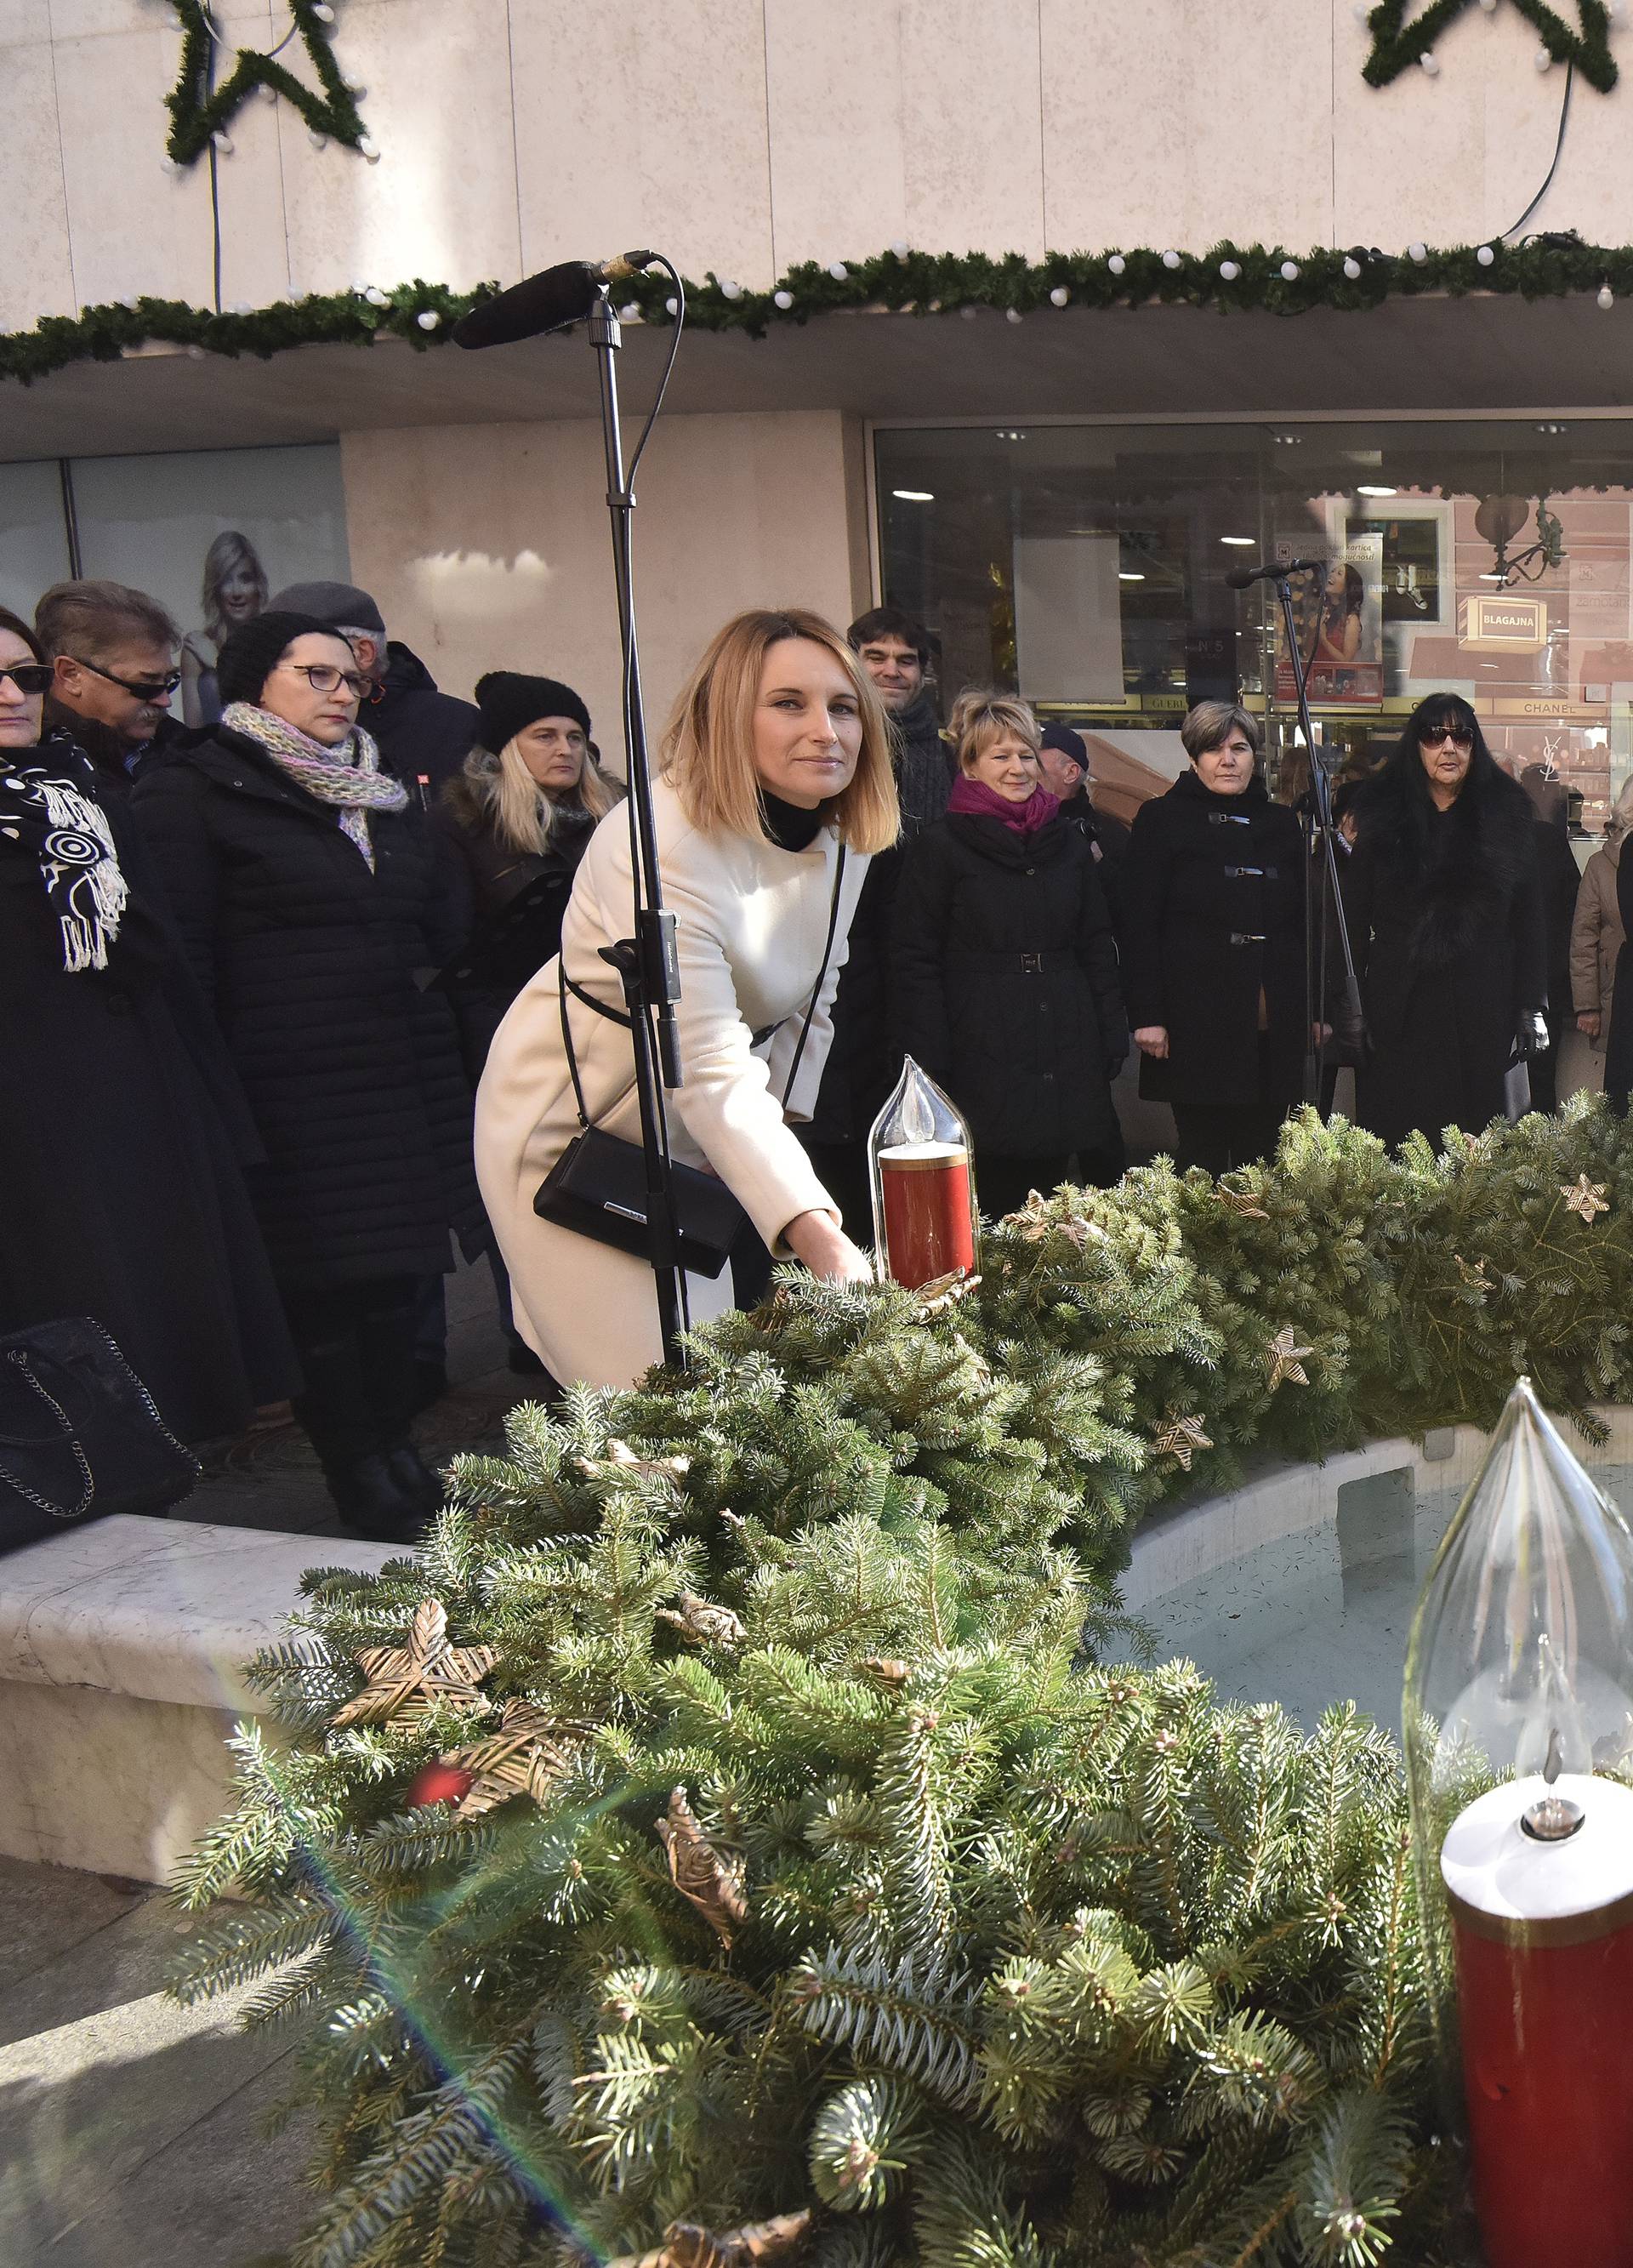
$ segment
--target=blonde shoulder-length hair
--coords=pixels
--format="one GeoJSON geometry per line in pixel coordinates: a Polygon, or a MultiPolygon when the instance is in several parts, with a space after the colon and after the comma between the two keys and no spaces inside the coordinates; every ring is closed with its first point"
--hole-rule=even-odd
{"type": "Polygon", "coordinates": [[[675,704],[660,747],[660,765],[692,823],[704,835],[734,833],[753,838],[761,834],[763,809],[754,761],[754,717],[766,658],[775,645],[791,639],[805,639],[823,647],[843,671],[857,696],[862,727],[861,751],[851,783],[835,800],[834,821],[842,842],[857,852],[877,852],[895,841],[901,828],[888,718],[872,681],[841,633],[825,619],[805,608],[747,611],[725,624],[711,640],[675,704]]]}
{"type": "Polygon", "coordinates": [[[985,750],[1004,739],[1020,739],[1036,756],[1041,747],[1041,729],[1030,704],[1019,697],[991,689],[971,688],[960,695],[953,711],[954,747],[960,769],[967,771],[985,750]]]}
{"type": "Polygon", "coordinates": [[[470,750],[463,763],[463,777],[476,805],[499,840],[511,849],[525,855],[542,856],[547,852],[563,810],[581,811],[598,821],[618,801],[618,791],[606,777],[587,748],[575,789],[553,799],[533,780],[519,739],[513,737],[497,755],[479,744],[470,750]]]}

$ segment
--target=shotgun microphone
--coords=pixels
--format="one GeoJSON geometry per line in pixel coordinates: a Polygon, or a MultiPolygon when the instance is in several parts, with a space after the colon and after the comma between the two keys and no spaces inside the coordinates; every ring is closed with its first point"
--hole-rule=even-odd
{"type": "Polygon", "coordinates": [[[525,279],[494,298],[479,303],[455,326],[452,336],[461,348],[478,349],[514,342],[561,329],[588,316],[605,284],[633,278],[652,264],[653,254],[638,248],[599,263],[573,261],[561,263],[525,279]]]}
{"type": "Polygon", "coordinates": [[[1328,563],[1324,560],[1302,560],[1232,569],[1223,578],[1233,589],[1245,590],[1257,581],[1274,580],[1295,574],[1324,571],[1328,563]]]}

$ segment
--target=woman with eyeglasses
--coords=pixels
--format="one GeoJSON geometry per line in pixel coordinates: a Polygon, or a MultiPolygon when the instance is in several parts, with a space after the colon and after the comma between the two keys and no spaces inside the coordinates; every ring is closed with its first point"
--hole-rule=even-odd
{"type": "Polygon", "coordinates": [[[0,609],[0,1057],[12,1107],[0,1111],[0,1338],[58,1319],[88,1315],[111,1334],[175,1434],[195,1444],[239,1435],[256,1407],[284,1399],[297,1384],[295,1359],[241,1169],[261,1147],[206,1008],[166,920],[146,847],[119,796],[106,797],[93,766],[65,732],[42,733],[42,704],[54,674],[36,635],[15,615],[0,609]]]}
{"type": "Polygon", "coordinates": [[[1467,701],[1439,693],[1421,702],[1383,769],[1357,799],[1357,843],[1342,889],[1363,995],[1369,1052],[1357,1075],[1357,1116],[1391,1145],[1417,1130],[1435,1144],[1450,1124],[1476,1133],[1505,1110],[1505,1079],[1513,1062],[1539,1053],[1548,1046],[1545,933],[1531,803],[1522,789],[1497,764],[1467,701]]]}
{"type": "Polygon", "coordinates": [[[251,1185],[306,1379],[295,1411],[313,1440],[342,1521],[368,1535],[409,1538],[435,1507],[440,1490],[411,1443],[417,1282],[451,1266],[450,1228],[474,1242],[480,1219],[469,1156],[469,1098],[447,1001],[416,979],[449,957],[458,941],[425,819],[356,722],[364,682],[346,640],[310,616],[268,611],[232,633],[219,654],[222,722],[138,782],[133,806],[158,854],[167,895],[249,1099],[268,1158],[251,1185]]]}

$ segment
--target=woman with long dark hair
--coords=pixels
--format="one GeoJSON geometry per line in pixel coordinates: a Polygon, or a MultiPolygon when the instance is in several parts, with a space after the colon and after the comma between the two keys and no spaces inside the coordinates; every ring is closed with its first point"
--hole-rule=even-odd
{"type": "Polygon", "coordinates": [[[1320,603],[1313,661],[1319,664],[1347,665],[1356,662],[1360,648],[1365,585],[1358,568],[1339,558],[1329,568],[1320,603]]]}
{"type": "Polygon", "coordinates": [[[1454,694],[1435,694],[1420,703],[1383,770],[1357,799],[1357,842],[1343,882],[1343,897],[1363,995],[1371,1055],[1357,1078],[1360,1123],[1393,1145],[1416,1129],[1434,1140],[1451,1123],[1476,1132],[1504,1110],[1504,1080],[1512,1061],[1546,1049],[1546,953],[1531,801],[1497,763],[1469,703],[1454,694]]]}

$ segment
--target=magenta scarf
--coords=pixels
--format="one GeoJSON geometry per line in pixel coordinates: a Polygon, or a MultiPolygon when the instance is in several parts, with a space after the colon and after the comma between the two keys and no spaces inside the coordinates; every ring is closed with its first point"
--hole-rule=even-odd
{"type": "Polygon", "coordinates": [[[947,806],[948,813],[995,819],[1016,835],[1025,837],[1039,830],[1056,817],[1060,808],[1059,799],[1040,784],[1024,803],[1011,801],[984,784],[961,772],[952,787],[947,806]]]}

